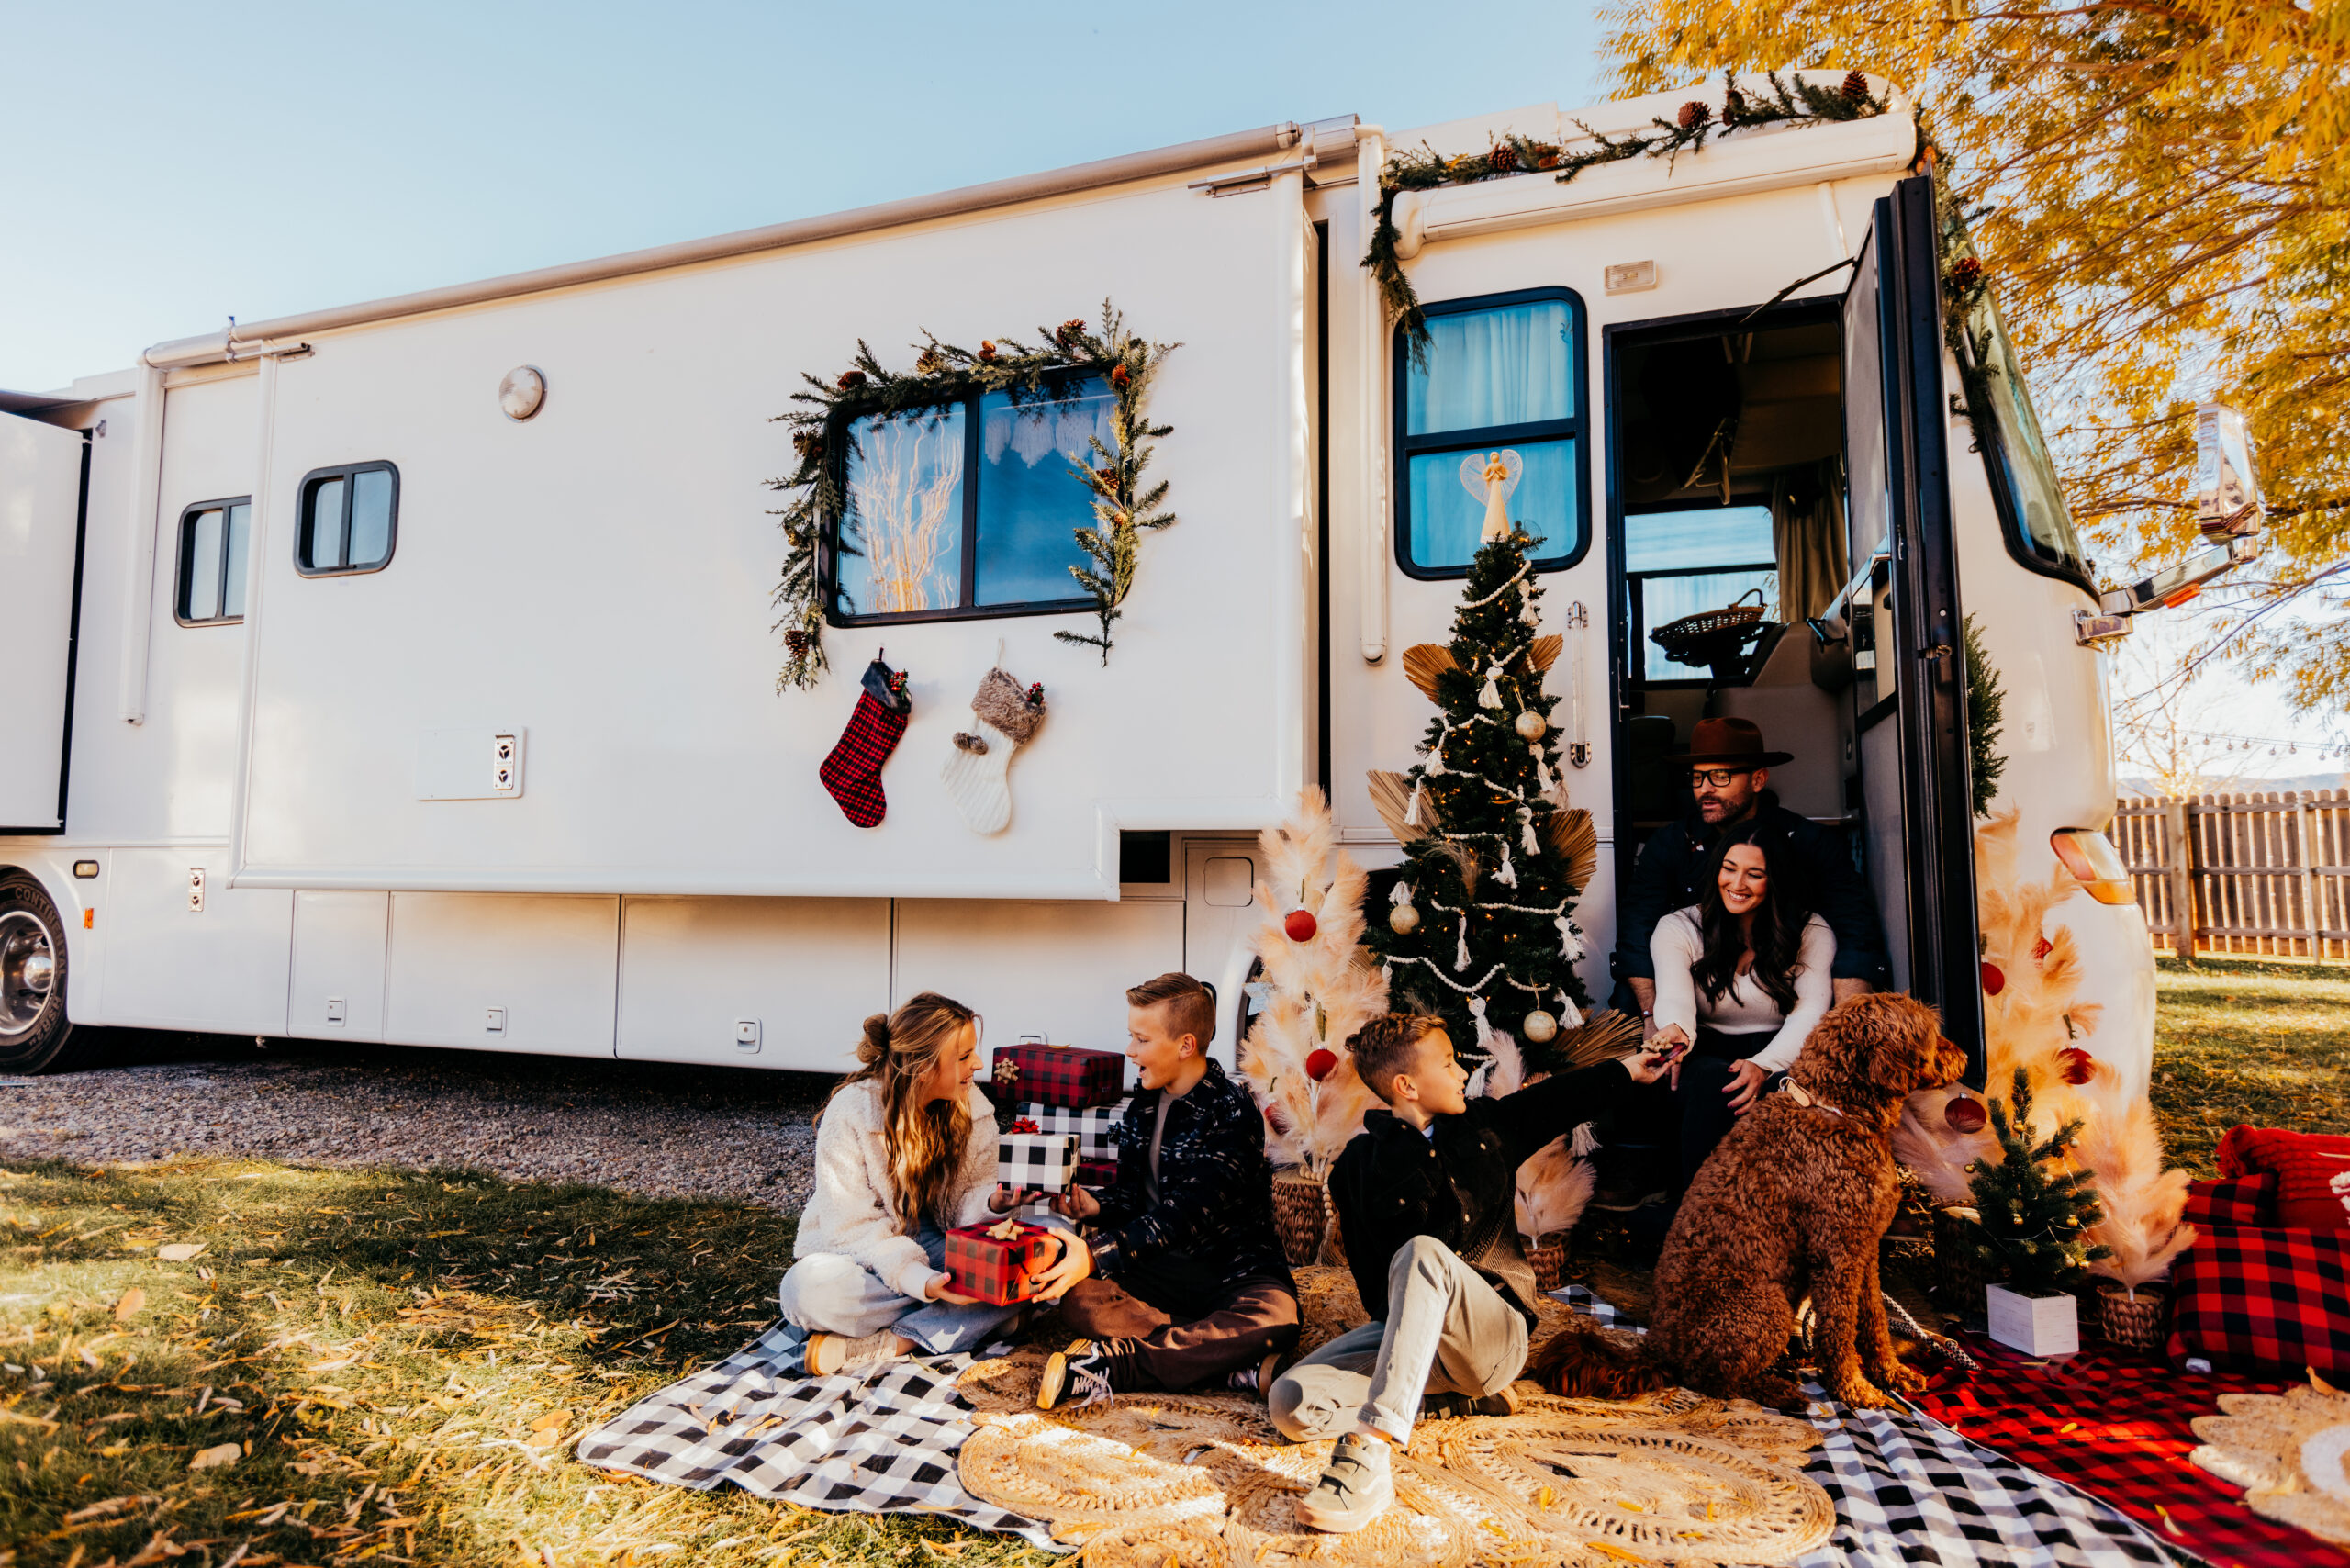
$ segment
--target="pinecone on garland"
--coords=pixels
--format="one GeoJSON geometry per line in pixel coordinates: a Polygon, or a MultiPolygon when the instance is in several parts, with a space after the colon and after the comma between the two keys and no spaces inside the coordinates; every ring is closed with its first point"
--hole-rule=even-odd
{"type": "Polygon", "coordinates": [[[1684,130],[1696,129],[1706,125],[1711,119],[1712,112],[1709,105],[1702,101],[1692,100],[1684,104],[1679,110],[1676,118],[1678,126],[1684,130]]]}
{"type": "Polygon", "coordinates": [[[1506,141],[1494,144],[1488,155],[1488,162],[1491,172],[1496,174],[1506,174],[1516,172],[1520,166],[1520,157],[1516,146],[1506,141]]]}
{"type": "Polygon", "coordinates": [[[796,454],[805,462],[816,461],[822,455],[824,445],[822,435],[815,430],[801,430],[794,432],[791,439],[796,454]]]}
{"type": "Polygon", "coordinates": [[[804,656],[810,645],[809,633],[803,629],[792,628],[786,631],[783,635],[783,642],[789,655],[795,659],[804,656]]]}
{"type": "Polygon", "coordinates": [[[1870,96],[1868,80],[1863,73],[1855,70],[1849,73],[1841,84],[1841,95],[1849,103],[1856,106],[1867,102],[1870,96]]]}
{"type": "Polygon", "coordinates": [[[867,380],[867,373],[857,369],[851,369],[843,373],[836,382],[836,389],[842,392],[849,392],[863,387],[867,380]]]}
{"type": "Polygon", "coordinates": [[[1961,256],[1951,267],[1951,280],[1955,288],[1961,291],[1969,290],[1983,279],[1984,269],[1979,260],[1971,256],[1961,256]]]}
{"type": "Polygon", "coordinates": [[[917,373],[926,375],[938,374],[946,368],[946,359],[939,348],[934,344],[923,349],[914,364],[917,373]]]}
{"type": "Polygon", "coordinates": [[[1726,126],[1735,124],[1746,116],[1749,106],[1743,94],[1733,84],[1727,87],[1722,115],[1723,121],[1726,126]]]}
{"type": "Polygon", "coordinates": [[[995,364],[998,353],[996,344],[991,341],[983,340],[976,356],[980,363],[995,364]]]}
{"type": "Polygon", "coordinates": [[[1113,387],[1120,391],[1125,390],[1131,385],[1131,375],[1126,365],[1120,364],[1113,368],[1109,379],[1113,387]]]}
{"type": "Polygon", "coordinates": [[[1082,319],[1071,319],[1062,323],[1056,332],[1056,341],[1064,351],[1076,349],[1081,342],[1085,332],[1085,323],[1082,319]]]}

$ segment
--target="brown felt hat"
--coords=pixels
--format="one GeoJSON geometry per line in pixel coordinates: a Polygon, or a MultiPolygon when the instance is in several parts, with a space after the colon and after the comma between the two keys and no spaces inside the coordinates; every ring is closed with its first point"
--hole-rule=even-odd
{"type": "Polygon", "coordinates": [[[1793,761],[1792,754],[1766,750],[1761,731],[1752,722],[1739,717],[1699,720],[1693,730],[1690,755],[1673,759],[1684,766],[1742,765],[1753,768],[1763,768],[1793,761]]]}

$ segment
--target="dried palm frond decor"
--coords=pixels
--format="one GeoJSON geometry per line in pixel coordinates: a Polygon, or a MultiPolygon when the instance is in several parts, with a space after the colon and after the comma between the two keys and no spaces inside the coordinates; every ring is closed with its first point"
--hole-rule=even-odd
{"type": "Polygon", "coordinates": [[[851,366],[829,381],[810,374],[779,421],[788,426],[797,463],[789,475],[767,482],[790,498],[774,513],[786,541],[785,564],[771,599],[787,654],[777,687],[811,688],[825,671],[826,551],[866,557],[875,587],[866,610],[883,613],[939,607],[946,586],[931,580],[944,548],[956,535],[955,498],[966,477],[948,415],[968,399],[989,393],[1008,396],[1019,416],[1044,419],[1074,404],[1097,377],[1113,395],[1109,441],[1089,433],[1089,453],[1069,470],[1086,494],[1094,521],[1073,533],[1088,563],[1068,568],[1094,606],[1099,633],[1056,632],[1058,641],[1098,648],[1106,666],[1113,630],[1138,571],[1141,536],[1178,521],[1165,507],[1168,482],[1145,482],[1155,442],[1172,428],[1150,423],[1146,411],[1151,385],[1174,343],[1153,343],[1129,331],[1121,314],[1104,300],[1098,329],[1077,318],[1043,330],[1035,347],[1004,337],[967,351],[925,333],[911,371],[890,371],[860,338],[851,366]],[[860,463],[856,494],[847,483],[851,455],[860,463]]]}
{"type": "Polygon", "coordinates": [[[1700,98],[1683,104],[1673,119],[1654,118],[1651,128],[1612,138],[1575,121],[1587,141],[1560,145],[1505,132],[1484,153],[1443,157],[1428,148],[1399,151],[1382,168],[1371,241],[1360,265],[1372,272],[1389,315],[1399,323],[1416,362],[1422,362],[1431,341],[1416,291],[1403,270],[1399,249],[1402,238],[1392,215],[1399,194],[1537,172],[1551,172],[1559,184],[1568,184],[1590,167],[1645,157],[1673,160],[1683,152],[1696,153],[1713,138],[1773,124],[1851,121],[1881,116],[1889,108],[1889,96],[1872,93],[1866,76],[1852,71],[1835,87],[1815,86],[1796,75],[1784,82],[1777,73],[1767,73],[1768,92],[1751,95],[1726,71],[1722,107],[1700,98]]]}

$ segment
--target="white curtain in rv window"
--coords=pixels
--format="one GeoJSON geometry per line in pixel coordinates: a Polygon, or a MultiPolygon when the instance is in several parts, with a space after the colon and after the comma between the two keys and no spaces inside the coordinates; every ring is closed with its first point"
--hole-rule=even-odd
{"type": "Polygon", "coordinates": [[[1407,434],[1427,434],[1572,418],[1572,319],[1566,301],[1541,300],[1489,309],[1428,316],[1427,326],[1433,341],[1426,366],[1409,366],[1407,434]]]}

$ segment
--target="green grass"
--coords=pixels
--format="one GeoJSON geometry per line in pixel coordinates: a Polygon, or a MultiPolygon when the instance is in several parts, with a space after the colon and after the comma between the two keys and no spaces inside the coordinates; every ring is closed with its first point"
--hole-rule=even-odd
{"type": "Polygon", "coordinates": [[[328,1563],[1000,1562],[1047,1557],[1018,1542],[923,1520],[829,1515],[754,1499],[731,1487],[707,1494],[632,1481],[578,1464],[570,1452],[579,1433],[690,1369],[737,1349],[769,1316],[776,1281],[789,1257],[791,1218],[742,1204],[633,1200],[594,1187],[512,1184],[482,1176],[316,1170],[232,1161],[93,1170],[50,1162],[0,1167],[0,1551],[7,1568],[170,1562],[186,1568],[328,1563]],[[160,1260],[158,1247],[199,1242],[207,1249],[185,1263],[160,1260]],[[192,1470],[195,1455],[235,1444],[231,1463],[192,1470]]]}
{"type": "Polygon", "coordinates": [[[2320,1132],[2350,1132],[2350,969],[2252,958],[2203,958],[2190,966],[2166,958],[2157,967],[2158,1009],[2152,1095],[2170,1160],[2201,1176],[2213,1176],[2212,1148],[2227,1129],[2239,1124],[2320,1132]]]}

